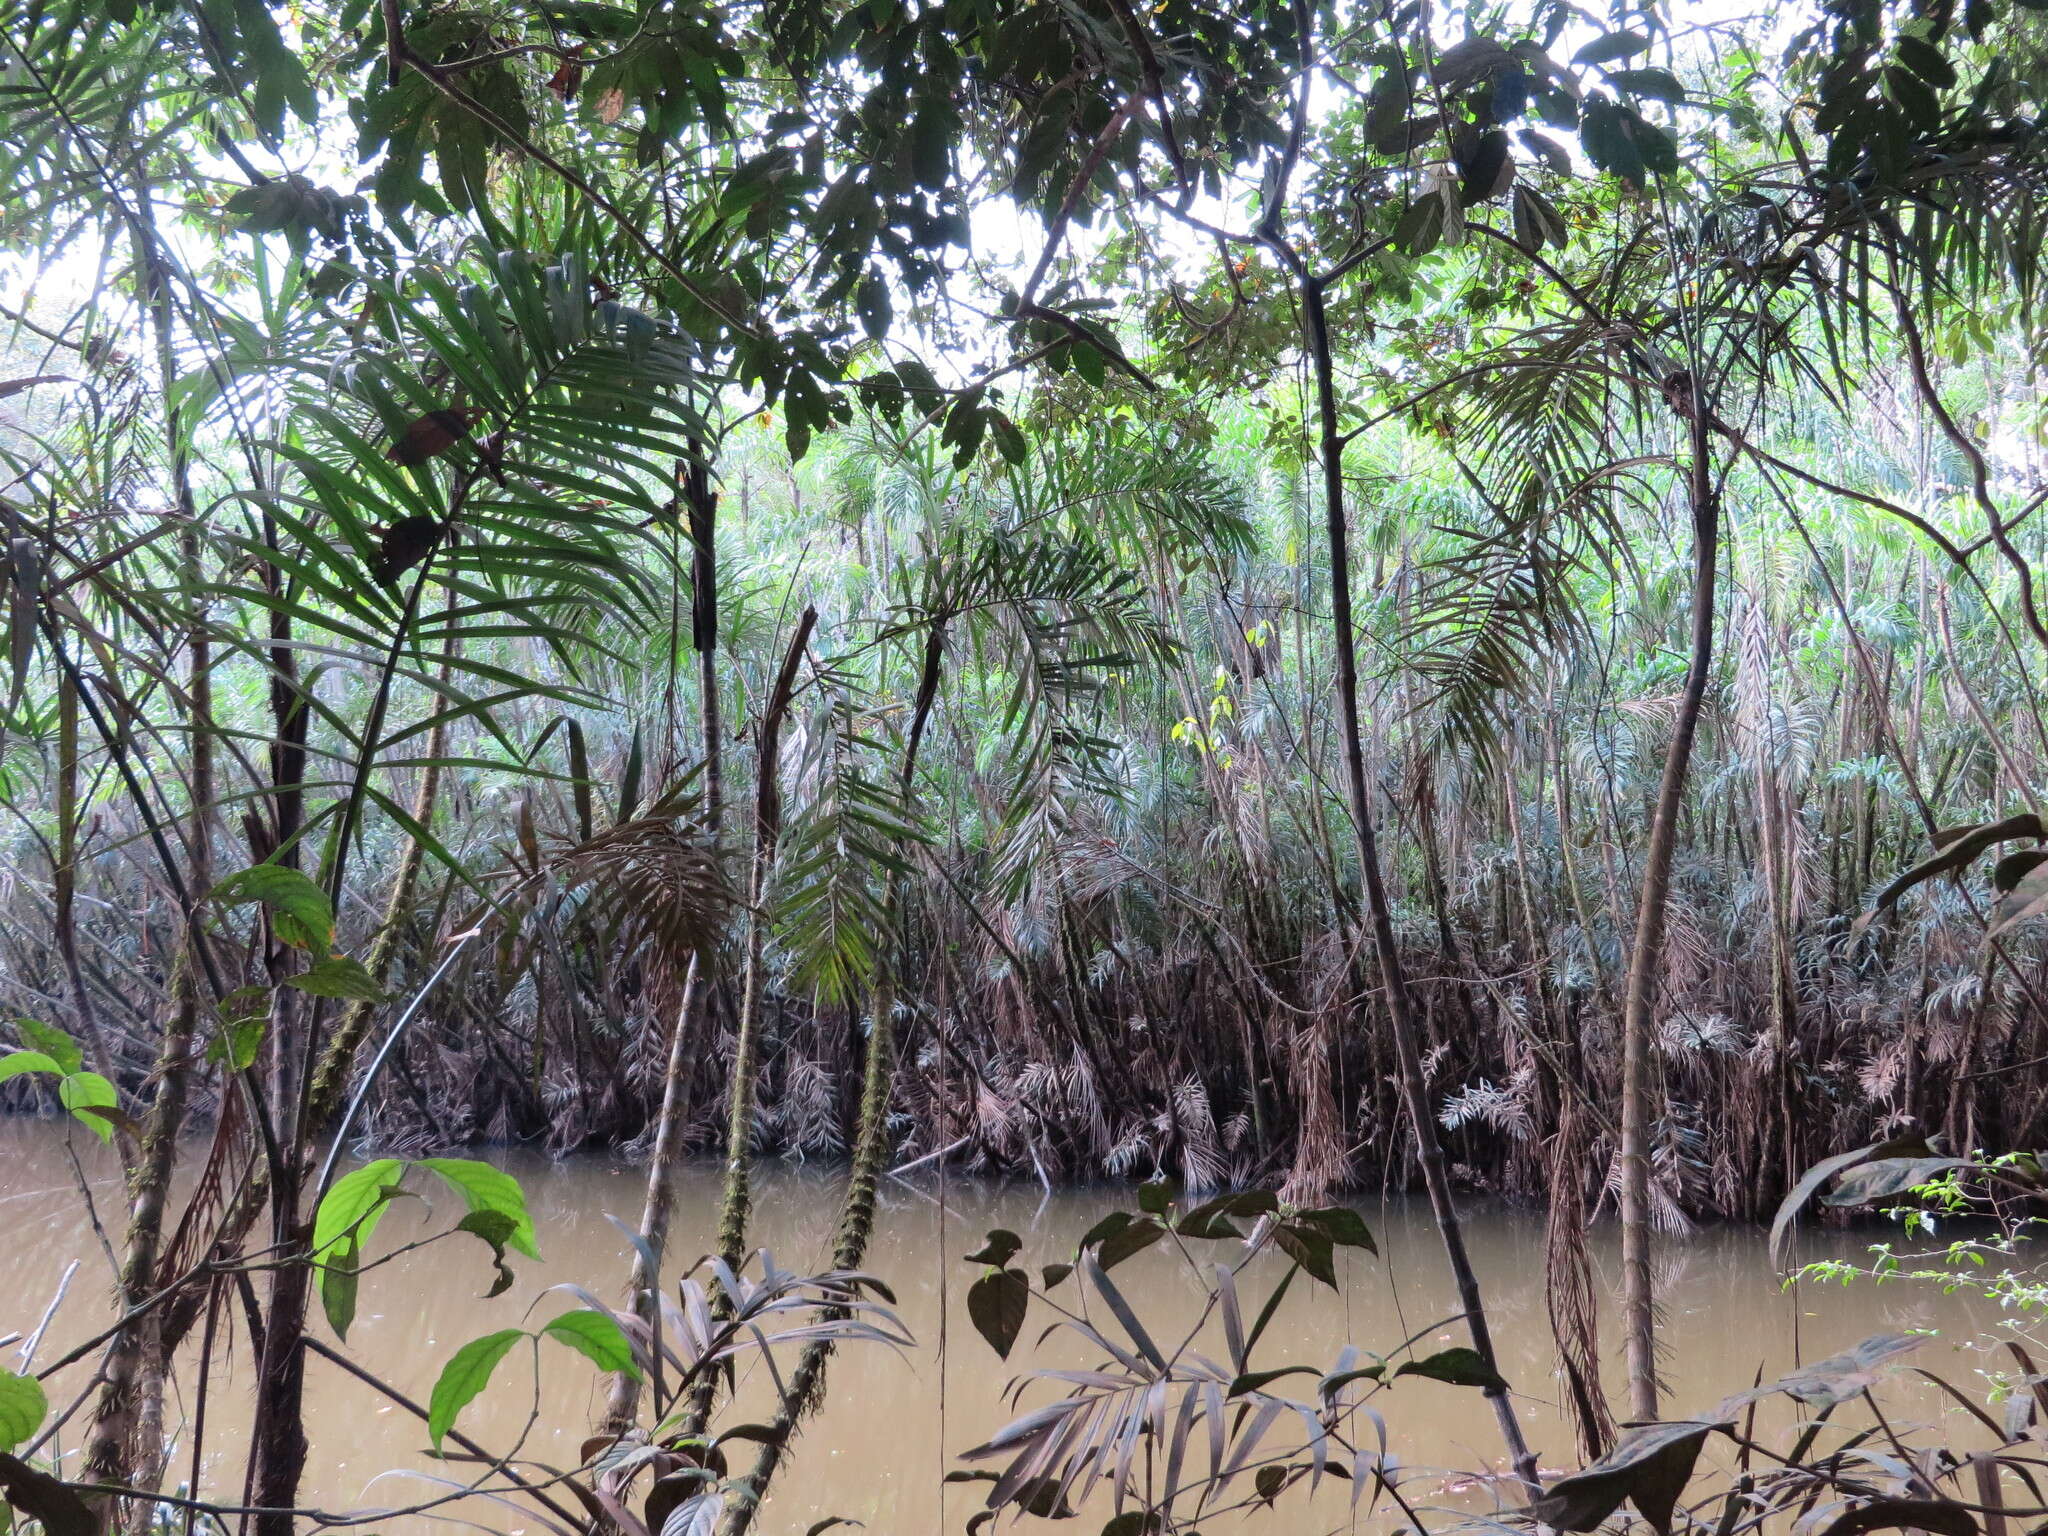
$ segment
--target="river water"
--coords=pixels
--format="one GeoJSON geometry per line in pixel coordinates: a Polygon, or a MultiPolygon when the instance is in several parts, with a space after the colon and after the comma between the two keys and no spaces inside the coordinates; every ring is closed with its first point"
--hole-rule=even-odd
{"type": "MultiPolygon", "coordinates": [[[[867,1268],[891,1284],[915,1346],[896,1354],[874,1345],[840,1353],[825,1409],[804,1433],[760,1528],[798,1534],[831,1515],[907,1536],[960,1532],[986,1487],[942,1483],[956,1456],[1008,1420],[1004,1389],[1049,1315],[1035,1310],[1010,1364],[999,1361],[970,1327],[964,1293],[982,1269],[962,1260],[993,1226],[1019,1233],[1026,1266],[1070,1259],[1077,1237],[1108,1210],[1130,1207],[1129,1190],[1062,1191],[939,1180],[927,1170],[888,1185],[867,1268]]],[[[1729,1393],[1880,1332],[1925,1326],[1941,1333],[1912,1360],[1972,1390],[1975,1370],[1994,1367],[1977,1341],[2002,1321],[1996,1307],[1913,1285],[1781,1288],[1758,1233],[1721,1227],[1662,1244],[1658,1273],[1672,1417],[1703,1411],[1729,1393]]],[[[626,1272],[630,1246],[606,1214],[636,1223],[645,1178],[638,1168],[596,1155],[553,1162],[515,1150],[486,1153],[524,1183],[543,1261],[512,1259],[518,1279],[505,1295],[484,1299],[493,1272],[482,1246],[466,1238],[430,1246],[365,1275],[348,1351],[368,1369],[424,1403],[444,1361],[466,1340],[509,1326],[534,1326],[577,1302],[548,1288],[570,1281],[615,1299],[626,1272]]],[[[118,1243],[123,1219],[114,1163],[89,1135],[48,1122],[0,1121],[0,1338],[32,1333],[73,1264],[77,1267],[35,1358],[48,1362],[108,1321],[110,1266],[79,1199],[80,1172],[94,1190],[102,1224],[118,1243]]],[[[1340,1293],[1297,1282],[1260,1347],[1255,1366],[1331,1365],[1346,1342],[1383,1353],[1455,1308],[1428,1207],[1417,1201],[1360,1202],[1381,1256],[1339,1255],[1340,1293]]],[[[412,1504],[435,1491],[423,1477],[463,1473],[428,1458],[419,1421],[315,1356],[307,1365],[310,1458],[302,1503],[330,1510],[412,1504]]],[[[1576,1466],[1571,1434],[1560,1415],[1544,1306],[1542,1222],[1537,1215],[1478,1203],[1469,1211],[1470,1245],[1493,1319],[1501,1360],[1545,1469],[1576,1466]]],[[[583,1358],[550,1346],[539,1378],[509,1361],[459,1427],[494,1449],[525,1435],[529,1457],[571,1467],[602,1398],[599,1377],[583,1358]]],[[[1477,1392],[1412,1377],[1378,1398],[1393,1449],[1406,1463],[1469,1472],[1500,1467],[1495,1421],[1477,1392]]],[[[754,1236],[782,1266],[804,1272],[827,1264],[842,1186],[835,1172],[768,1164],[758,1174],[754,1236]]],[[[252,1372],[238,1332],[216,1363],[201,1492],[228,1503],[239,1500],[252,1372]]],[[[1169,1333],[1195,1316],[1201,1288],[1167,1253],[1155,1249],[1114,1272],[1147,1324],[1169,1333]]],[[[716,1222],[717,1171],[701,1164],[683,1171],[670,1253],[688,1261],[710,1245],[716,1222]]],[[[370,1256],[453,1224],[462,1207],[417,1179],[427,1201],[400,1201],[377,1234],[370,1256]]],[[[1956,1411],[1916,1377],[1903,1374],[1886,1386],[1888,1412],[1923,1420],[1956,1411]]],[[[1620,1386],[1610,1289],[1618,1274],[1612,1231],[1595,1231],[1610,1389],[1620,1386]]],[[[1859,1255],[1883,1230],[1808,1234],[1801,1255],[1859,1255]]],[[[481,1504],[466,1511],[478,1528],[541,1536],[539,1524],[481,1504]]],[[[60,1407],[86,1382],[81,1364],[46,1384],[60,1407]]],[[[1247,1275],[1247,1294],[1260,1299],[1280,1265],[1247,1275]]],[[[461,1530],[415,1516],[389,1528],[461,1530]]],[[[1461,1328],[1438,1326],[1425,1339],[1462,1343],[1461,1328]]],[[[0,1350],[0,1364],[19,1369],[18,1344],[0,1350]]]]}

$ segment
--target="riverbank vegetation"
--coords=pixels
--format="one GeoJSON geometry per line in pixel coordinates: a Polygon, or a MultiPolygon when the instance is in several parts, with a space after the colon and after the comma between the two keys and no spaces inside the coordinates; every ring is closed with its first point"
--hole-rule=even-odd
{"type": "MultiPolygon", "coordinates": [[[[1865,1203],[1978,1168],[1992,1205],[2029,1199],[2048,1079],[2044,978],[2042,415],[2037,368],[2048,42],[2032,3],[1842,0],[1790,10],[1273,4],[514,3],[0,0],[0,342],[7,655],[0,734],[0,1002],[19,1022],[0,1093],[119,1145],[132,1195],[78,1482],[158,1488],[168,1379],[181,1346],[239,1312],[259,1362],[245,1523],[284,1536],[308,1450],[300,1403],[320,1317],[342,1334],[371,1223],[409,1166],[447,1179],[499,1264],[518,1246],[518,1203],[461,1150],[504,1140],[633,1148],[647,1172],[627,1302],[555,1333],[614,1375],[601,1431],[701,1446],[722,1397],[713,1361],[750,1300],[807,1315],[759,1465],[687,1518],[743,1530],[847,1338],[897,1338],[862,1266],[889,1171],[1142,1182],[1162,1194],[1100,1247],[1227,1224],[1209,1198],[1256,1200],[1246,1234],[1315,1279],[1359,1189],[1420,1189],[1446,1245],[1467,1349],[1517,1475],[1536,1481],[1458,1221],[1472,1191],[1542,1203],[1548,1312],[1588,1453],[1660,1410],[1652,1250],[1694,1222],[1865,1203]],[[747,1274],[754,1158],[844,1162],[844,1217],[821,1275],[747,1274]],[[1609,1408],[1586,1224],[1610,1210],[1622,1225],[1621,1389],[1609,1408]],[[670,1234],[673,1170],[692,1152],[721,1161],[719,1231],[670,1234]],[[659,1342],[679,1251],[718,1259],[667,1379],[659,1342]]],[[[1025,1305],[1002,1252],[983,1308],[1025,1305]]],[[[1637,1451],[1676,1476],[1679,1440],[1637,1451]]],[[[1171,1490],[1142,1519],[1183,1529],[1171,1490]]]]}

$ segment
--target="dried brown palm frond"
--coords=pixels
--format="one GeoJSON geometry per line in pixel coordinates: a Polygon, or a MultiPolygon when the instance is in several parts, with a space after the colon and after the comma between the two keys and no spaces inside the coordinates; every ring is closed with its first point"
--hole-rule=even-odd
{"type": "Polygon", "coordinates": [[[1217,1129],[1209,1094],[1197,1075],[1185,1074],[1174,1084],[1170,1101],[1180,1144],[1180,1181],[1190,1195],[1216,1190],[1227,1182],[1228,1166],[1217,1129]]]}
{"type": "Polygon", "coordinates": [[[680,789],[665,796],[648,811],[558,850],[551,861],[565,886],[583,894],[585,905],[618,954],[646,949],[678,975],[692,952],[715,945],[738,898],[700,818],[697,797],[680,789]]]}
{"type": "Polygon", "coordinates": [[[1528,1141],[1537,1133],[1534,1100],[1535,1076],[1533,1066],[1524,1066],[1506,1084],[1496,1085],[1484,1077],[1446,1097],[1439,1112],[1440,1122],[1451,1131],[1478,1125],[1515,1141],[1528,1141]]]}
{"type": "Polygon", "coordinates": [[[830,1072],[817,1060],[793,1053],[782,1064],[780,1089],[771,1108],[763,1116],[787,1156],[797,1160],[836,1154],[843,1149],[836,1089],[830,1072]]]}
{"type": "Polygon", "coordinates": [[[1337,1008],[1324,1007],[1305,1020],[1298,1020],[1290,1038],[1287,1059],[1289,1087],[1298,1121],[1293,1164],[1282,1188],[1283,1198],[1300,1205],[1317,1205],[1348,1181],[1350,1169],[1343,1114],[1336,1092],[1333,1067],[1339,1020],[1337,1008]]]}
{"type": "Polygon", "coordinates": [[[1586,1236],[1586,1206],[1584,1175],[1589,1153],[1583,1130],[1584,1114],[1575,1093],[1564,1094],[1557,1127],[1546,1149],[1546,1177],[1549,1189],[1545,1235],[1545,1300],[1558,1360],[1558,1374],[1583,1455],[1590,1460],[1598,1458],[1613,1441],[1615,1427],[1601,1383],[1597,1299],[1586,1236]]]}

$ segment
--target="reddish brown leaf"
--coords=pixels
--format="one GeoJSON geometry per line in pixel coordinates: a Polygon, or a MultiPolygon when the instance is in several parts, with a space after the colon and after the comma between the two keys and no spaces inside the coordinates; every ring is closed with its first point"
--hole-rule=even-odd
{"type": "Polygon", "coordinates": [[[419,515],[403,519],[384,530],[377,555],[371,564],[371,573],[379,583],[387,587],[394,585],[400,576],[426,558],[442,539],[444,530],[442,522],[430,516],[419,515]]]}
{"type": "Polygon", "coordinates": [[[386,457],[403,466],[416,466],[446,453],[467,435],[481,412],[472,407],[455,407],[430,412],[409,423],[386,449],[386,457]]]}

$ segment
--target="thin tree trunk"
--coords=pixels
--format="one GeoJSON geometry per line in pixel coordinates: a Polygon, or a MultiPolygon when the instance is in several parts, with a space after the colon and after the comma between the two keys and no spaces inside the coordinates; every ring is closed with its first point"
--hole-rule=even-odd
{"type": "Polygon", "coordinates": [[[69,675],[60,672],[58,680],[58,756],[55,794],[56,846],[52,882],[55,937],[74,1002],[77,1025],[97,1070],[118,1084],[121,1071],[99,1026],[96,1010],[86,984],[78,952],[76,919],[78,796],[80,772],[78,691],[69,675]]]}
{"type": "MultiPolygon", "coordinates": [[[[1334,361],[1322,283],[1305,270],[1297,253],[1276,241],[1276,252],[1295,274],[1304,318],[1304,338],[1314,368],[1327,535],[1330,553],[1332,622],[1345,780],[1365,892],[1368,922],[1380,970],[1403,1102],[1412,1128],[1426,1189],[1454,1280],[1474,1351],[1493,1369],[1496,1358],[1480,1289],[1469,1256],[1423,1072],[1418,1026],[1385,888],[1362,748],[1355,633],[1349,567],[1349,535],[1342,461],[1345,438],[1340,428],[1334,383],[1334,361]]],[[[1525,1441],[1508,1392],[1493,1387],[1487,1391],[1511,1460],[1524,1483],[1536,1488],[1536,1462],[1525,1441]]]]}
{"type": "MultiPolygon", "coordinates": [[[[197,914],[187,911],[183,944],[173,974],[171,1011],[152,1076],[156,1084],[128,1181],[130,1217],[119,1289],[124,1313],[147,1299],[157,1268],[178,1138],[184,1126],[200,1004],[197,914]]],[[[162,1399],[164,1376],[160,1315],[154,1310],[115,1336],[109,1351],[87,1443],[86,1473],[94,1481],[154,1488],[163,1466],[162,1399]]],[[[153,321],[172,482],[183,530],[178,539],[178,557],[187,581],[198,581],[202,559],[187,447],[170,395],[176,376],[175,325],[170,283],[152,228],[139,220],[132,229],[146,306],[153,321]]],[[[211,832],[215,795],[210,642],[198,605],[187,637],[190,828],[187,835],[187,890],[196,902],[212,885],[211,832]]],[[[109,1506],[107,1524],[147,1525],[149,1505],[109,1506]]]]}
{"type": "Polygon", "coordinates": [[[1649,1206],[1651,1100],[1651,1038],[1668,914],[1672,869],[1693,744],[1713,662],[1720,500],[1710,453],[1710,413],[1695,380],[1689,377],[1666,390],[1689,420],[1690,454],[1688,489],[1693,525],[1693,558],[1691,642],[1687,673],[1651,822],[1624,1004],[1622,1097],[1619,1134],[1623,1268],[1623,1324],[1631,1415],[1637,1420],[1655,1420],[1659,1406],[1649,1206]]]}
{"type": "MultiPolygon", "coordinates": [[[[893,1035],[903,878],[892,874],[871,1006],[871,1023],[854,1153],[833,1261],[835,1270],[854,1270],[862,1264],[872,1231],[879,1183],[889,1146],[887,1115],[895,1058],[893,1035]]],[[[801,1418],[822,1400],[824,1373],[832,1348],[829,1337],[808,1342],[778,1407],[776,1417],[748,1476],[730,1494],[722,1536],[745,1536],[801,1418]]],[[[906,807],[911,796],[920,744],[937,694],[945,647],[945,621],[941,618],[929,629],[899,783],[906,807]]]]}
{"type": "Polygon", "coordinates": [[[781,825],[779,766],[780,739],[802,660],[817,618],[815,607],[805,607],[759,722],[753,861],[748,895],[751,910],[738,1031],[731,1068],[725,1178],[718,1236],[719,1254],[734,1268],[743,1260],[750,1207],[750,1170],[754,1106],[758,1074],[765,937],[770,919],[764,908],[781,825]]]}

